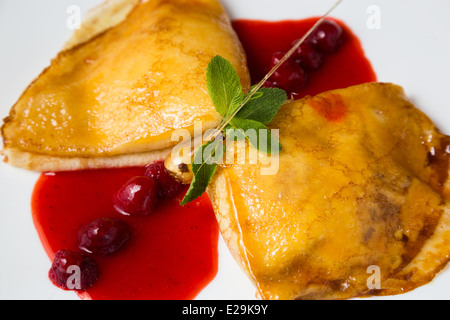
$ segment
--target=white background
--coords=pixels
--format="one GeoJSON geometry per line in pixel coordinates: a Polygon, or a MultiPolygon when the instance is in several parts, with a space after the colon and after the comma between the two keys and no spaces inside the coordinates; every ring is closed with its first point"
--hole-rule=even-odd
{"type": "MultiPolygon", "coordinates": [[[[450,58],[450,20],[448,16],[450,9],[450,1],[446,0],[345,0],[332,16],[343,19],[360,38],[367,55],[372,63],[380,81],[397,83],[403,86],[416,105],[431,117],[446,134],[450,134],[450,97],[449,92],[450,58]],[[370,5],[377,5],[381,10],[381,30],[370,30],[367,26],[368,15],[367,10],[370,5]]],[[[66,11],[70,5],[78,5],[84,12],[91,7],[102,2],[101,0],[0,0],[0,118],[5,117],[24,89],[49,63],[72,33],[65,24],[69,16],[66,11]]],[[[30,199],[33,187],[38,175],[0,163],[0,299],[78,299],[74,293],[62,291],[51,285],[47,277],[50,262],[41,246],[32,222],[30,210],[30,199]]],[[[321,15],[333,4],[333,0],[222,0],[223,4],[232,18],[244,18],[269,20],[298,19],[321,15]]],[[[199,295],[197,299],[253,299],[255,290],[230,256],[221,240],[219,246],[219,273],[215,280],[199,295]]],[[[432,283],[407,294],[387,299],[450,299],[450,270],[441,273],[432,283]]]]}

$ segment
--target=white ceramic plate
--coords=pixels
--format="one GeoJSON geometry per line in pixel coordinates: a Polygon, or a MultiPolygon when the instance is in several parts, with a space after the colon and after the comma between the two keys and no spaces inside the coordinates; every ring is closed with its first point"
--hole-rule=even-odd
{"type": "MultiPolygon", "coordinates": [[[[449,38],[450,30],[450,0],[344,0],[343,4],[332,15],[345,21],[361,39],[367,55],[372,63],[380,81],[393,82],[402,85],[418,107],[431,117],[446,134],[450,134],[450,98],[448,86],[450,46],[449,38]],[[371,15],[378,9],[380,14],[380,28],[369,28],[371,15]]],[[[69,37],[72,31],[67,26],[67,8],[72,5],[78,6],[82,13],[103,0],[0,0],[0,118],[5,117],[24,89],[49,63],[69,37]]],[[[78,299],[74,292],[65,292],[53,286],[47,278],[50,263],[41,245],[31,219],[30,200],[33,187],[38,175],[27,171],[13,168],[1,163],[0,168],[0,299],[78,299]]],[[[271,20],[298,19],[321,15],[332,5],[334,0],[222,0],[232,19],[243,18],[271,20]]],[[[219,272],[214,281],[199,295],[197,299],[254,299],[255,289],[231,257],[221,239],[219,249],[219,272]]],[[[450,271],[443,272],[431,283],[406,294],[386,299],[450,299],[450,271]]]]}

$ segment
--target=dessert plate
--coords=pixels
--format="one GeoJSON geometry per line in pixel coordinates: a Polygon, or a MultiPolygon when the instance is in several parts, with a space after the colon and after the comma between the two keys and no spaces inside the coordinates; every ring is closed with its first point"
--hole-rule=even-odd
{"type": "MultiPolygon", "coordinates": [[[[419,108],[427,114],[445,134],[450,134],[450,96],[446,93],[447,76],[450,72],[450,65],[447,58],[450,54],[450,43],[445,40],[450,29],[450,22],[446,17],[450,4],[447,0],[428,1],[422,0],[399,0],[394,2],[386,0],[345,0],[332,16],[342,19],[359,37],[380,81],[397,83],[405,88],[407,94],[419,108]]],[[[70,36],[76,23],[76,14],[79,10],[81,16],[90,8],[102,2],[102,0],[25,0],[21,1],[3,0],[0,4],[0,71],[0,89],[0,117],[5,117],[24,89],[49,63],[70,36]]],[[[40,243],[31,218],[30,199],[38,174],[14,168],[0,162],[0,255],[2,263],[0,269],[0,299],[79,299],[75,293],[62,291],[51,284],[47,277],[50,262],[40,243]]],[[[288,0],[273,1],[265,0],[221,0],[232,19],[251,19],[270,20],[299,19],[321,15],[332,5],[334,1],[288,0]]],[[[219,239],[219,270],[215,279],[198,295],[197,299],[255,299],[255,289],[231,256],[222,239],[219,239]]],[[[450,284],[450,271],[444,270],[431,283],[406,294],[393,297],[385,297],[376,299],[450,299],[447,288],[450,284]]]]}

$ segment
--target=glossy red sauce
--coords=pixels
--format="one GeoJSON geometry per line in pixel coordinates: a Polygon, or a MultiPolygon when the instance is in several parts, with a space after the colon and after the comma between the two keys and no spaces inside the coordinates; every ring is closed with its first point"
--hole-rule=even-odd
{"type": "MultiPolygon", "coordinates": [[[[123,217],[113,209],[112,198],[114,193],[129,179],[144,172],[144,168],[127,168],[123,169],[96,170],[42,175],[36,185],[32,200],[32,209],[34,221],[44,247],[50,258],[60,249],[77,250],[77,233],[81,226],[97,218],[104,217],[121,217],[130,224],[133,230],[133,237],[121,250],[109,256],[95,258],[100,268],[100,277],[93,287],[80,294],[81,298],[94,299],[192,299],[216,276],[218,262],[217,246],[218,236],[218,228],[209,199],[205,194],[200,200],[183,207],[178,206],[184,192],[177,198],[160,205],[153,215],[145,217],[123,217]]],[[[293,41],[301,37],[318,19],[308,19],[300,21],[270,22],[237,20],[233,24],[246,50],[253,83],[257,82],[265,75],[273,52],[288,49],[293,41]]],[[[364,54],[359,41],[344,24],[340,23],[346,29],[345,42],[338,52],[327,56],[321,69],[311,74],[309,83],[301,95],[312,95],[329,90],[376,80],[376,76],[364,54]]],[[[317,110],[331,120],[338,120],[345,115],[345,110],[325,110],[317,110]]]]}
{"type": "MultiPolygon", "coordinates": [[[[247,55],[248,63],[253,84],[258,83],[268,71],[272,54],[278,51],[286,51],[290,49],[293,41],[299,39],[317,22],[318,18],[312,18],[299,21],[290,21],[274,22],[239,20],[234,22],[233,26],[242,42],[247,55]]],[[[307,87],[295,98],[301,98],[307,95],[315,95],[325,91],[342,88],[363,83],[376,81],[376,75],[362,48],[361,43],[351,30],[341,21],[335,20],[344,28],[344,42],[337,52],[325,56],[324,62],[320,69],[310,73],[307,87]]]]}
{"type": "Polygon", "coordinates": [[[113,194],[130,178],[144,173],[144,168],[127,168],[46,174],[42,175],[36,185],[32,200],[33,218],[44,247],[50,258],[60,249],[77,250],[77,233],[81,226],[99,217],[120,217],[132,227],[132,239],[116,253],[105,257],[94,257],[98,264],[100,272],[99,278],[92,288],[79,295],[84,298],[97,299],[192,299],[215,277],[217,270],[217,254],[218,228],[210,202],[207,195],[183,208],[178,205],[185,191],[176,198],[161,204],[152,215],[144,217],[126,217],[116,212],[113,207],[113,194]]]}

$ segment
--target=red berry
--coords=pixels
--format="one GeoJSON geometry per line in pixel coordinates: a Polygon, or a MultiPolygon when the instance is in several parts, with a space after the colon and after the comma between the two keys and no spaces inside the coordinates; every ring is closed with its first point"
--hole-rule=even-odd
{"type": "Polygon", "coordinates": [[[144,175],[155,179],[158,185],[159,189],[159,196],[164,199],[170,199],[176,196],[184,187],[184,185],[174,179],[169,173],[166,169],[163,161],[146,166],[146,171],[144,175]]]}
{"type": "Polygon", "coordinates": [[[97,255],[108,255],[120,249],[131,237],[131,230],[128,224],[121,220],[116,218],[100,218],[84,226],[79,230],[78,237],[78,247],[82,250],[97,255]]]}
{"type": "Polygon", "coordinates": [[[336,51],[341,44],[343,39],[343,29],[339,24],[332,20],[324,20],[316,29],[313,33],[308,40],[321,52],[326,53],[332,53],[336,51]]]}
{"type": "Polygon", "coordinates": [[[66,250],[61,250],[56,253],[50,270],[49,271],[49,277],[53,284],[65,290],[70,290],[83,291],[91,287],[98,277],[98,268],[96,262],[91,258],[83,254],[66,250]]]}
{"type": "Polygon", "coordinates": [[[311,43],[305,42],[294,52],[293,57],[299,65],[303,67],[305,70],[312,71],[316,70],[322,65],[323,59],[323,55],[317,51],[311,43]]]}
{"type": "MultiPolygon", "coordinates": [[[[282,64],[272,76],[270,80],[289,93],[294,93],[299,91],[306,86],[308,77],[306,72],[292,59],[288,59],[287,61],[282,64]]],[[[272,68],[277,64],[286,53],[281,52],[277,52],[272,56],[271,67],[272,68]]]]}
{"type": "Polygon", "coordinates": [[[141,176],[130,179],[114,196],[114,208],[120,213],[126,215],[146,215],[151,214],[158,202],[158,187],[156,181],[150,177],[141,176]]]}

